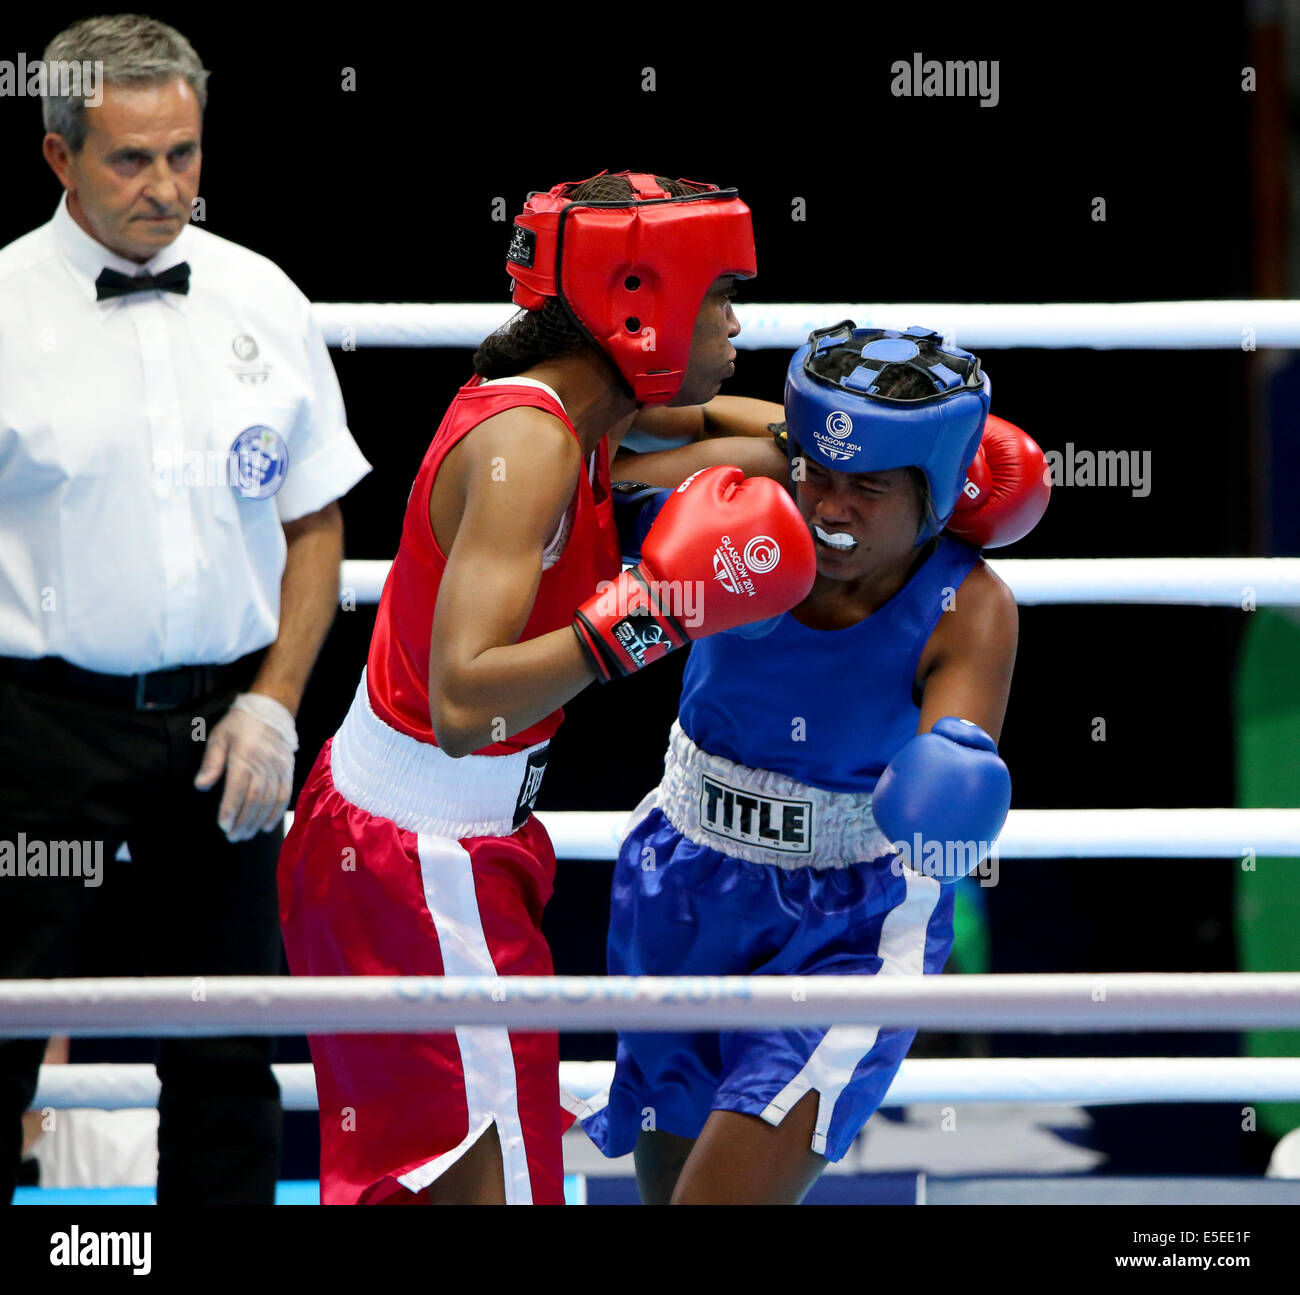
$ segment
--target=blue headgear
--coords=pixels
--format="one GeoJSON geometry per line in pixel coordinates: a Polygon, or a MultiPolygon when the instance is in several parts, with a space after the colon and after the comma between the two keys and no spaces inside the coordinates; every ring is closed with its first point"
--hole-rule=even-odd
{"type": "Polygon", "coordinates": [[[828,469],[854,474],[915,466],[926,474],[938,525],[925,523],[917,545],[938,533],[953,512],[980,442],[991,399],[991,385],[976,356],[955,347],[944,347],[942,335],[914,326],[904,332],[856,328],[851,320],[810,333],[808,342],[795,353],[788,370],[784,402],[791,460],[801,452],[828,469]],[[895,366],[903,366],[923,375],[932,387],[932,395],[902,399],[878,394],[880,379],[895,366]],[[835,349],[859,351],[860,361],[837,379],[814,371],[819,358],[835,349]]]}

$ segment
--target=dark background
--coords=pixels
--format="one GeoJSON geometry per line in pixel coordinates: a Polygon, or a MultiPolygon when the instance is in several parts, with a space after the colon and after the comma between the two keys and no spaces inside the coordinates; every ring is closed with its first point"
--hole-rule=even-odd
{"type": "MultiPolygon", "coordinates": [[[[505,301],[508,224],[492,220],[495,197],[517,212],[527,191],[608,169],[639,168],[737,186],[754,211],[760,277],[741,289],[743,302],[1005,302],[1227,298],[1255,296],[1251,97],[1240,88],[1250,37],[1242,7],[1220,4],[1197,13],[1195,31],[1178,8],[1149,15],[1068,5],[991,21],[982,7],[908,6],[915,19],[889,27],[874,5],[755,18],[739,5],[713,28],[657,8],[610,6],[588,21],[551,6],[480,10],[486,29],[472,41],[453,36],[474,13],[372,6],[292,21],[255,9],[160,7],[150,12],[185,31],[212,72],[204,141],[205,228],[272,257],[313,301],[505,301]],[[919,51],[927,58],[998,59],[1000,102],[892,97],[890,63],[919,51]],[[345,67],[356,68],[356,92],[339,90],[345,67]],[[805,199],[806,220],[791,220],[793,199],[805,199]]],[[[1017,671],[1002,743],[1019,808],[1229,805],[1234,801],[1230,684],[1243,615],[1229,609],[1025,607],[1017,671]],[[1094,717],[1106,719],[1106,741],[1092,740],[1094,717]]],[[[1056,489],[1047,518],[1008,557],[1215,556],[1259,552],[1264,500],[1251,492],[1249,401],[1254,358],[1238,352],[982,350],[998,413],[1025,427],[1044,447],[1151,451],[1153,488],[1145,499],[1121,489],[1056,489]]],[[[1002,862],[1002,884],[987,891],[993,971],[1184,971],[1234,968],[1230,862],[1147,860],[1002,862]]],[[[410,481],[448,402],[471,368],[463,349],[333,352],[356,438],[375,470],[344,502],[349,558],[390,558],[395,550],[410,481]]],[[[639,677],[576,697],[554,747],[541,808],[629,809],[656,780],[680,682],[681,656],[639,677]]],[[[1094,1112],[1113,1170],[1242,1171],[1268,1152],[1240,1138],[1234,1110],[1167,1106],[1094,1112]]],[[[609,864],[562,862],[547,924],[559,972],[602,972],[609,864]]],[[[349,704],[373,625],[373,606],[339,615],[301,710],[299,780],[349,704]]],[[[38,103],[0,99],[5,179],[0,244],[51,216],[59,189],[41,159],[38,103]]],[[[998,1036],[1002,1053],[1233,1053],[1236,1037],[998,1036]]],[[[787,354],[743,350],[729,392],[779,399],[787,354]]],[[[5,17],[1,45],[33,58],[78,9],[5,17]]],[[[612,1037],[569,1035],[565,1056],[612,1056],[612,1037]]],[[[286,1177],[312,1175],[298,1117],[286,1177]]],[[[290,1040],[282,1056],[306,1057],[304,1041],[290,1040]]]]}

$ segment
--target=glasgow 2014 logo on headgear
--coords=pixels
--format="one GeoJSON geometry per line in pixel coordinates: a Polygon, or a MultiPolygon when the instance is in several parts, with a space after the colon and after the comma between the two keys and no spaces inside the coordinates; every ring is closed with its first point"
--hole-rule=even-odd
{"type": "Polygon", "coordinates": [[[748,541],[743,551],[744,562],[752,573],[761,574],[773,570],[780,562],[780,547],[770,536],[760,535],[748,541]]]}
{"type": "Polygon", "coordinates": [[[840,440],[846,439],[852,434],[853,424],[849,415],[842,411],[834,411],[826,418],[826,428],[830,435],[840,440]]]}

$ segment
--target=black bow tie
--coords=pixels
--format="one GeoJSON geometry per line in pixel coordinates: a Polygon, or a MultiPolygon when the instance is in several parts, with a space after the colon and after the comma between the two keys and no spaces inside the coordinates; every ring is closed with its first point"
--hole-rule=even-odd
{"type": "Polygon", "coordinates": [[[187,262],[181,262],[155,275],[145,273],[132,277],[109,268],[103,269],[96,280],[97,300],[103,300],[146,291],[168,291],[187,295],[189,290],[190,268],[187,262]]]}

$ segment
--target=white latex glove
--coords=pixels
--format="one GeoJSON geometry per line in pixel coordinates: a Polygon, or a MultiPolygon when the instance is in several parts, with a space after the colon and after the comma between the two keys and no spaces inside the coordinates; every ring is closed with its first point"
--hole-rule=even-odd
{"type": "Polygon", "coordinates": [[[193,784],[201,791],[209,790],[225,771],[225,784],[217,822],[232,843],[251,839],[259,830],[270,831],[282,820],[290,798],[298,740],[293,716],[281,703],[263,693],[238,694],[225,716],[209,732],[204,759],[193,784]]]}

